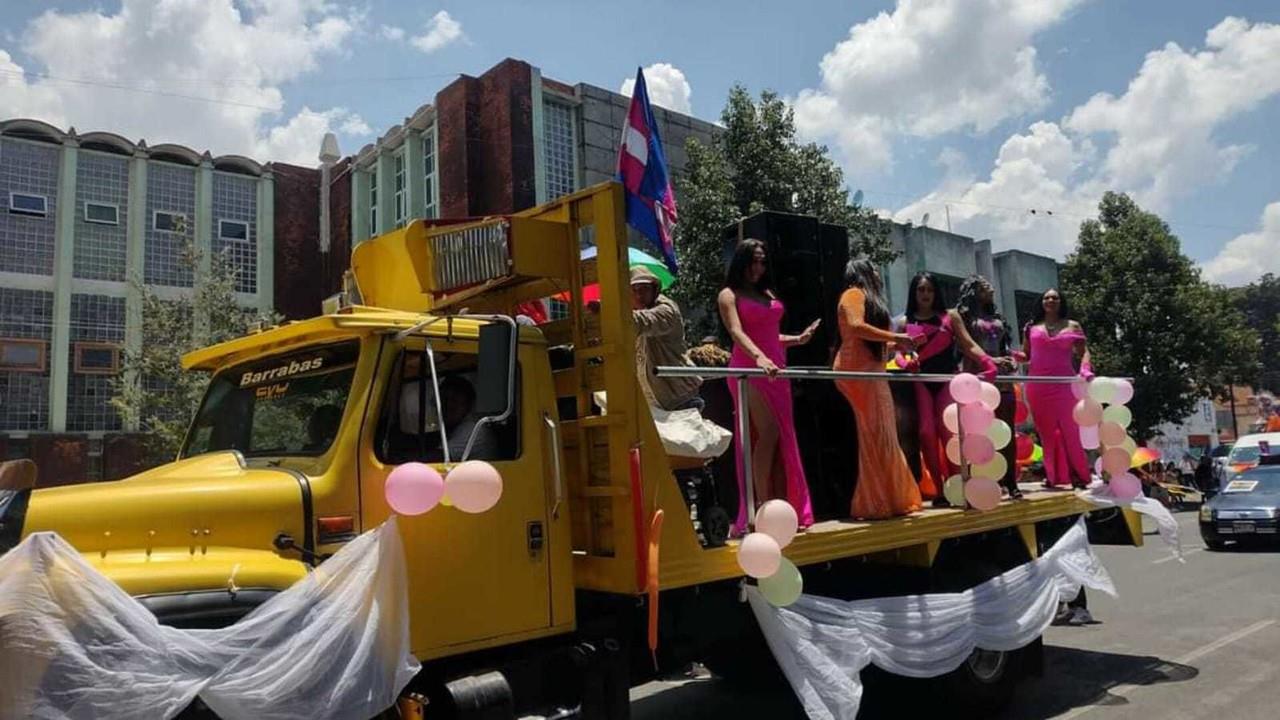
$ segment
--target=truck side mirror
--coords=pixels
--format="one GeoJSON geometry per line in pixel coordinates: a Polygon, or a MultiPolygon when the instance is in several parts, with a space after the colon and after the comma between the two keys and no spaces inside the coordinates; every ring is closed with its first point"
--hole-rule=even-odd
{"type": "Polygon", "coordinates": [[[475,411],[479,416],[505,415],[509,410],[514,389],[516,329],[510,324],[502,322],[492,322],[481,326],[479,330],[479,345],[477,365],[475,411]]]}

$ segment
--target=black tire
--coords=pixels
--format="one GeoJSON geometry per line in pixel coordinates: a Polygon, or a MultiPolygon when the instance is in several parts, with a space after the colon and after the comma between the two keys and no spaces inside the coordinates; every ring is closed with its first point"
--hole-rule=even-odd
{"type": "Polygon", "coordinates": [[[953,717],[984,718],[990,717],[1008,705],[1023,674],[1020,661],[1024,651],[989,651],[978,649],[957,669],[940,678],[945,698],[945,707],[952,708],[953,717]]]}

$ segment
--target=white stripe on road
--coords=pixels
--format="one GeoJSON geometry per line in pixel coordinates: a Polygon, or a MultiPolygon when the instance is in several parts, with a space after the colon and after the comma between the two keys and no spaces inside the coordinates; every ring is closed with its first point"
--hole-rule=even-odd
{"type": "MultiPolygon", "coordinates": [[[[1161,564],[1180,559],[1175,555],[1170,555],[1170,556],[1152,561],[1152,564],[1161,564]]],[[[1192,548],[1183,552],[1183,558],[1192,554],[1205,551],[1205,548],[1192,548]]]]}
{"type": "Polygon", "coordinates": [[[1219,639],[1178,658],[1174,662],[1180,664],[1188,664],[1206,655],[1216,651],[1230,644],[1262,630],[1277,623],[1275,619],[1261,621],[1219,639]]]}
{"type": "MultiPolygon", "coordinates": [[[[1276,624],[1277,620],[1271,619],[1260,621],[1189,652],[1171,662],[1178,664],[1188,664],[1200,658],[1276,624]]],[[[1104,705],[1088,705],[1076,708],[1066,713],[1056,716],[1054,720],[1067,720],[1081,716],[1104,705]]],[[[1128,693],[1143,686],[1132,684],[1121,684],[1110,688],[1106,689],[1107,694],[1123,697],[1128,693]]]]}

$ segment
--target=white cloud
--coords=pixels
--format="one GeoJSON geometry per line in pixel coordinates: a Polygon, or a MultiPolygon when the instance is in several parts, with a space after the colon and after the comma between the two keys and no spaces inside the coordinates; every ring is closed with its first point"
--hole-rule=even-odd
{"type": "Polygon", "coordinates": [[[339,14],[322,0],[124,0],[115,14],[97,10],[69,13],[50,10],[32,20],[22,33],[23,48],[40,71],[24,82],[10,56],[0,50],[0,82],[4,95],[4,116],[35,116],[61,126],[75,126],[80,132],[102,129],[155,143],[176,142],[212,152],[248,154],[262,160],[280,160],[313,165],[322,134],[337,127],[359,130],[358,118],[340,107],[316,112],[306,107],[291,117],[283,117],[284,99],[281,85],[317,70],[322,59],[343,52],[356,31],[356,17],[339,14]]]}
{"type": "Polygon", "coordinates": [[[404,40],[406,34],[403,28],[392,26],[382,25],[379,32],[382,38],[390,41],[397,42],[404,40]]]}
{"type": "Polygon", "coordinates": [[[1230,286],[1243,285],[1255,280],[1265,273],[1280,273],[1280,228],[1280,201],[1268,204],[1264,209],[1257,231],[1240,235],[1228,242],[1213,259],[1204,264],[1204,275],[1211,281],[1230,286]]]}
{"type": "MultiPolygon", "coordinates": [[[[946,182],[899,213],[900,217],[918,216],[924,208],[936,209],[950,202],[953,225],[959,232],[993,239],[998,247],[1013,245],[1061,257],[1073,246],[1081,218],[1092,216],[1104,190],[1129,192],[1142,206],[1164,213],[1201,186],[1224,178],[1251,148],[1221,143],[1214,134],[1226,123],[1280,93],[1280,25],[1254,23],[1229,17],[1207,32],[1204,50],[1184,50],[1173,42],[1149,54],[1122,96],[1100,93],[1076,108],[1061,123],[1039,122],[1004,142],[988,178],[946,182]]],[[[1225,257],[1215,271],[1227,277],[1232,267],[1225,257]]]]}
{"type": "Polygon", "coordinates": [[[1057,23],[1084,0],[981,0],[899,0],[895,9],[853,26],[848,37],[823,56],[820,87],[801,91],[794,100],[797,128],[803,136],[833,143],[846,168],[855,172],[885,169],[891,161],[894,136],[903,134],[927,137],[964,129],[985,133],[1002,121],[1042,108],[1048,100],[1049,84],[1036,65],[1036,49],[1030,44],[1036,34],[1057,23]]]}
{"type": "Polygon", "coordinates": [[[895,219],[916,221],[926,211],[939,219],[949,209],[953,230],[979,238],[991,238],[996,251],[1015,245],[1024,249],[1060,257],[1071,249],[1081,217],[1091,214],[1101,187],[1079,175],[1096,155],[1089,141],[1070,138],[1057,123],[1037,122],[1025,133],[1012,136],[1001,147],[990,176],[983,180],[953,172],[938,188],[895,213],[895,219]]]}
{"type": "Polygon", "coordinates": [[[424,33],[411,39],[410,43],[423,52],[428,54],[441,49],[463,38],[463,31],[461,23],[453,18],[447,11],[441,10],[434,15],[427,23],[424,33]]]}
{"type": "Polygon", "coordinates": [[[1147,55],[1142,67],[1120,98],[1101,92],[1071,113],[1065,124],[1076,133],[1112,135],[1115,141],[1104,162],[1103,172],[1109,184],[1138,193],[1142,200],[1160,209],[1205,180],[1225,177],[1251,148],[1240,145],[1220,145],[1213,137],[1214,130],[1225,121],[1255,107],[1259,102],[1280,92],[1280,25],[1254,23],[1230,16],[1208,31],[1205,49],[1197,52],[1185,50],[1173,43],[1147,55]]]}
{"type": "MultiPolygon", "coordinates": [[[[682,114],[691,114],[691,87],[684,74],[680,69],[668,63],[654,63],[643,69],[651,104],[657,105],[682,114]]],[[[630,97],[634,91],[635,78],[626,78],[618,89],[621,94],[630,97]]]]}

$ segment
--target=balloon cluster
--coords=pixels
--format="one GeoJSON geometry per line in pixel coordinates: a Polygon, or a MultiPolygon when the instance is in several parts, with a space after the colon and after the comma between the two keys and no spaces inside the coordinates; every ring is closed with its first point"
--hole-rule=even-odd
{"type": "Polygon", "coordinates": [[[797,567],[788,559],[782,556],[781,551],[792,541],[798,530],[798,518],[795,509],[785,500],[774,499],[764,503],[757,512],[755,520],[755,532],[750,533],[742,539],[737,555],[739,565],[745,574],[757,579],[760,592],[774,606],[783,607],[793,604],[800,596],[803,589],[803,579],[797,567]]]}
{"type": "Polygon", "coordinates": [[[1008,471],[1008,462],[998,452],[1012,440],[1012,429],[1005,421],[996,419],[995,412],[1002,400],[997,387],[969,373],[961,373],[952,378],[949,388],[953,401],[943,411],[943,425],[955,435],[946,444],[946,455],[953,464],[961,467],[962,472],[947,479],[943,487],[944,496],[954,506],[968,505],[979,510],[991,510],[999,505],[1001,492],[997,481],[1008,471]]]}
{"type": "Polygon", "coordinates": [[[1071,385],[1072,393],[1078,400],[1073,410],[1073,418],[1079,426],[1082,446],[1090,450],[1100,450],[1101,454],[1095,463],[1095,470],[1106,479],[1114,496],[1123,499],[1132,499],[1141,495],[1141,481],[1130,472],[1132,457],[1137,448],[1136,443],[1127,434],[1126,430],[1132,419],[1132,414],[1125,404],[1133,398],[1134,390],[1128,379],[1097,377],[1090,381],[1079,380],[1071,385]]]}
{"type": "Polygon", "coordinates": [[[501,497],[503,486],[501,475],[491,464],[478,460],[470,460],[454,466],[444,477],[433,466],[413,461],[397,466],[390,472],[384,485],[385,498],[393,511],[399,514],[410,516],[426,513],[442,502],[468,513],[482,513],[492,508],[501,497]]]}

